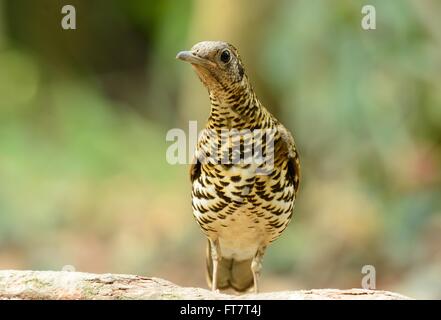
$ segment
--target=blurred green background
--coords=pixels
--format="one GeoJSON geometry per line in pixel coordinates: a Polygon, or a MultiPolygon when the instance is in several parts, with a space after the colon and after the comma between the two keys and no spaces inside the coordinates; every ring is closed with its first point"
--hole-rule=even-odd
{"type": "Polygon", "coordinates": [[[226,40],[237,46],[260,100],[293,132],[301,154],[303,179],[293,221],[282,237],[270,247],[265,258],[262,283],[263,291],[335,287],[340,288],[361,287],[363,264],[376,266],[378,289],[393,290],[417,298],[441,298],[441,2],[433,0],[365,1],[344,0],[326,1],[185,0],[181,1],[51,0],[0,0],[0,269],[60,270],[66,265],[73,265],[77,271],[94,272],[131,273],[165,278],[180,285],[205,287],[205,240],[191,214],[188,166],[166,163],[166,131],[175,127],[187,130],[189,120],[198,120],[201,128],[210,111],[207,93],[189,66],[175,60],[176,53],[202,40],[226,40]],[[373,4],[377,12],[377,31],[364,31],[360,26],[362,5],[373,4]],[[77,30],[61,30],[61,7],[67,3],[76,6],[77,30]]]}

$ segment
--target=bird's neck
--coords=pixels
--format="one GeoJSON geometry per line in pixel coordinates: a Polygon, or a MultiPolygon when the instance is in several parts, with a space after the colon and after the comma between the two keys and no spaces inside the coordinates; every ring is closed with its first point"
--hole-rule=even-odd
{"type": "Polygon", "coordinates": [[[210,91],[211,110],[208,123],[208,127],[212,129],[226,128],[227,129],[253,129],[262,126],[263,122],[269,122],[270,115],[257,98],[250,84],[246,81],[233,87],[217,91],[210,91]]]}

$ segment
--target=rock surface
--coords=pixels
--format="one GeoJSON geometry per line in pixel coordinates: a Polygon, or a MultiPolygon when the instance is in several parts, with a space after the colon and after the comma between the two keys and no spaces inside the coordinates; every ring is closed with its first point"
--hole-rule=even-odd
{"type": "Polygon", "coordinates": [[[291,299],[325,299],[329,300],[362,299],[374,300],[378,299],[397,300],[409,298],[399,294],[387,291],[356,289],[343,290],[333,289],[320,289],[293,291],[268,292],[255,294],[232,295],[213,292],[200,288],[181,287],[163,279],[121,274],[97,274],[62,271],[26,271],[4,270],[0,272],[0,299],[32,299],[36,300],[47,299],[90,299],[94,300],[107,299],[158,299],[162,300],[171,299],[205,300],[234,299],[259,299],[263,300],[270,299],[278,300],[291,299]]]}

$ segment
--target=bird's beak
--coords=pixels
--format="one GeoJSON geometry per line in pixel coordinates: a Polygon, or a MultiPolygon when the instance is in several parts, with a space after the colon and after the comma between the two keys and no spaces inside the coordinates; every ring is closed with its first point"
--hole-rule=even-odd
{"type": "Polygon", "coordinates": [[[212,64],[214,63],[206,59],[200,57],[194,54],[193,52],[189,51],[182,51],[177,54],[176,59],[177,59],[188,62],[195,65],[200,65],[205,67],[214,65],[212,64]]]}

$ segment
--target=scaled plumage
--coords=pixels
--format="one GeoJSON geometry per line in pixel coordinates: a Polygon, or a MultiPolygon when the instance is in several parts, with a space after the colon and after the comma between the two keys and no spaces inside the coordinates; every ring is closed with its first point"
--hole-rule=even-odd
{"type": "Polygon", "coordinates": [[[211,111],[206,127],[198,142],[194,162],[191,167],[190,174],[192,185],[192,203],[194,216],[208,239],[207,262],[208,280],[213,290],[231,288],[241,292],[253,287],[257,293],[262,258],[269,243],[278,238],[291,219],[300,179],[300,164],[293,137],[289,132],[260,102],[255,95],[236,48],[226,42],[216,41],[205,41],[195,45],[191,50],[178,53],[177,58],[191,63],[199,77],[208,90],[211,103],[211,111]]]}

